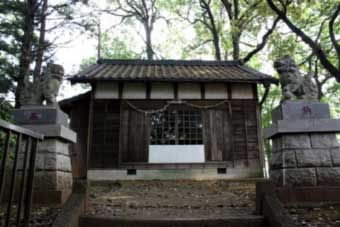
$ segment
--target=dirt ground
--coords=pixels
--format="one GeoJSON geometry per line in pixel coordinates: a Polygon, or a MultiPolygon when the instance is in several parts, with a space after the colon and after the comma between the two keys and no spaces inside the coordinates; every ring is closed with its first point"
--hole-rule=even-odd
{"type": "MultiPolygon", "coordinates": [[[[31,227],[51,227],[53,222],[56,218],[60,212],[60,208],[56,207],[46,206],[33,206],[31,210],[31,213],[29,225],[31,227]]],[[[5,206],[0,206],[0,226],[4,226],[6,210],[5,206]]],[[[10,226],[17,226],[13,223],[15,223],[16,217],[16,206],[13,206],[11,213],[11,222],[10,226]]]]}
{"type": "Polygon", "coordinates": [[[181,218],[193,218],[198,217],[203,218],[208,217],[210,218],[243,215],[251,215],[255,208],[255,182],[231,182],[223,180],[215,181],[118,181],[104,185],[91,185],[89,196],[89,208],[86,214],[90,215],[112,217],[112,216],[119,217],[168,218],[174,217],[181,218]]]}
{"type": "MultiPolygon", "coordinates": [[[[87,215],[96,216],[114,217],[157,218],[215,218],[244,215],[252,215],[255,209],[255,182],[244,181],[240,182],[233,182],[225,180],[218,180],[214,181],[118,181],[102,184],[91,184],[89,191],[89,207],[87,211],[87,215]]],[[[297,227],[340,227],[340,205],[326,205],[320,204],[320,206],[314,205],[311,207],[292,206],[286,207],[287,211],[295,222],[297,227]]],[[[30,227],[50,227],[60,211],[60,208],[56,207],[38,206],[32,207],[30,227]]],[[[0,226],[3,225],[5,211],[5,207],[0,207],[0,226]]],[[[15,212],[16,207],[13,207],[13,215],[15,212]]],[[[14,214],[11,218],[15,218],[14,214]]]]}
{"type": "Polygon", "coordinates": [[[296,226],[299,227],[305,226],[310,227],[340,227],[340,205],[330,205],[326,206],[320,204],[320,206],[308,207],[302,208],[304,207],[290,207],[286,209],[295,222],[296,226]]]}

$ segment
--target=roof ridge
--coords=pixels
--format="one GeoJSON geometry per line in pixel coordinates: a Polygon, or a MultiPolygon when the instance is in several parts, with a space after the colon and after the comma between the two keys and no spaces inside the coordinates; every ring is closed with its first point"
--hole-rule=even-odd
{"type": "Polygon", "coordinates": [[[80,82],[107,81],[144,81],[163,82],[168,81],[195,82],[255,82],[259,83],[264,81],[275,82],[276,79],[266,74],[260,72],[243,64],[239,61],[223,61],[201,60],[160,60],[126,59],[99,59],[97,64],[75,75],[69,79],[72,83],[76,82],[80,82]],[[167,73],[163,73],[166,68],[167,73]]]}
{"type": "Polygon", "coordinates": [[[184,66],[188,65],[188,66],[192,65],[201,66],[199,65],[206,66],[220,66],[218,65],[224,66],[224,65],[228,66],[232,66],[243,65],[241,61],[238,60],[228,61],[204,60],[178,60],[174,59],[158,60],[136,59],[98,59],[96,64],[102,64],[123,65],[184,65],[184,66]]]}

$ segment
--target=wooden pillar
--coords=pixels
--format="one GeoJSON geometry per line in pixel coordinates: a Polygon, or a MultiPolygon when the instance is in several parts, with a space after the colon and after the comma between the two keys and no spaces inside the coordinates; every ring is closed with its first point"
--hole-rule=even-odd
{"type": "Polygon", "coordinates": [[[96,86],[92,84],[92,91],[90,97],[89,111],[88,126],[88,135],[87,140],[86,161],[86,168],[88,171],[89,163],[89,159],[91,154],[92,146],[92,137],[93,119],[93,114],[94,108],[93,110],[94,104],[94,96],[96,91],[96,86]]]}

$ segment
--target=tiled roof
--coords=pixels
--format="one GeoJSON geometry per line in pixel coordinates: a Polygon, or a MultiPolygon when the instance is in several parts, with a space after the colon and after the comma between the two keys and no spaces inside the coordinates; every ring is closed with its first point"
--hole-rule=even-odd
{"type": "Polygon", "coordinates": [[[80,82],[81,83],[100,81],[170,81],[193,82],[264,82],[277,83],[276,79],[266,74],[260,72],[237,61],[212,61],[190,60],[124,60],[100,59],[97,63],[92,65],[86,69],[69,78],[70,81],[74,83],[80,82]]]}

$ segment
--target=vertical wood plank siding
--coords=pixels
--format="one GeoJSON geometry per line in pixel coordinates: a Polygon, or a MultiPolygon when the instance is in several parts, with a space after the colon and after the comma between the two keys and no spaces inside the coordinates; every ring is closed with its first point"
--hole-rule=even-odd
{"type": "Polygon", "coordinates": [[[130,108],[126,105],[122,103],[122,115],[121,130],[120,134],[121,138],[120,147],[120,154],[122,158],[122,162],[148,162],[148,150],[150,130],[150,116],[140,112],[134,110],[130,108]]]}
{"type": "Polygon", "coordinates": [[[225,161],[230,160],[231,154],[231,141],[230,139],[231,135],[230,120],[229,111],[224,108],[220,109],[210,109],[203,111],[204,129],[204,141],[205,149],[206,161],[225,161]]]}
{"type": "MultiPolygon", "coordinates": [[[[148,155],[150,128],[150,116],[134,110],[122,101],[116,100],[94,100],[94,109],[92,139],[91,153],[89,161],[91,168],[114,168],[123,163],[134,162],[139,162],[144,163],[148,161],[148,155]]],[[[258,135],[259,128],[258,104],[256,100],[233,100],[229,103],[210,109],[202,110],[203,118],[203,130],[206,161],[233,161],[233,163],[243,162],[244,165],[248,165],[250,160],[255,159],[260,160],[260,149],[259,145],[260,139],[258,135]]],[[[142,109],[156,109],[162,107],[166,101],[140,100],[138,101],[130,101],[142,109]]],[[[191,102],[200,105],[210,105],[217,102],[212,100],[210,101],[193,101],[191,102]]]]}
{"type": "Polygon", "coordinates": [[[119,139],[120,117],[120,100],[94,100],[93,108],[94,108],[93,114],[92,131],[92,140],[91,151],[89,161],[89,168],[101,168],[116,167],[118,163],[119,139]]]}
{"type": "Polygon", "coordinates": [[[80,178],[85,178],[87,175],[87,144],[89,116],[89,100],[85,99],[74,103],[71,110],[69,114],[71,119],[70,124],[70,128],[77,133],[77,143],[71,145],[71,161],[72,171],[73,177],[80,178]]]}

